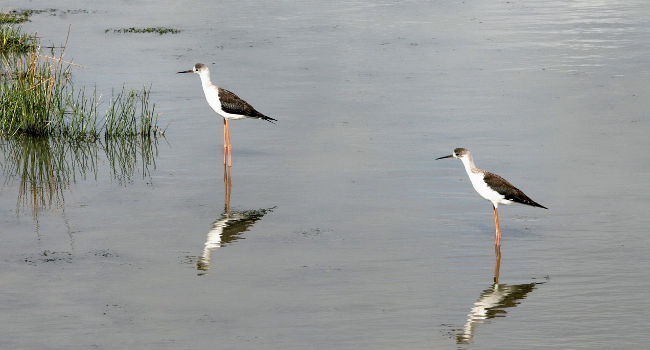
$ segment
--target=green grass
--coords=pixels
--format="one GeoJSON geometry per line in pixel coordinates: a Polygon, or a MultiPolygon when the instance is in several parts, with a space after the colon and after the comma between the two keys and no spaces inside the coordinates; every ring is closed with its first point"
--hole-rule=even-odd
{"type": "Polygon", "coordinates": [[[33,36],[22,33],[20,29],[11,25],[3,24],[0,27],[0,54],[4,55],[13,54],[25,54],[36,49],[36,43],[37,39],[33,36]]]}
{"type": "Polygon", "coordinates": [[[63,193],[77,180],[88,176],[97,177],[98,151],[103,151],[111,168],[112,177],[122,184],[130,183],[141,163],[143,177],[147,176],[157,154],[157,135],[164,135],[164,131],[158,127],[158,116],[155,112],[155,105],[150,102],[150,88],[134,89],[123,87],[104,103],[96,88],[90,90],[72,83],[74,64],[62,59],[65,46],[57,53],[54,48],[49,55],[42,55],[37,37],[24,34],[12,23],[0,25],[0,75],[0,168],[4,172],[6,181],[19,180],[18,209],[29,206],[37,219],[39,210],[64,205],[63,193]]]}
{"type": "Polygon", "coordinates": [[[132,89],[128,90],[123,87],[121,91],[112,97],[109,107],[105,115],[103,127],[105,135],[108,137],[123,135],[147,135],[159,133],[165,133],[157,127],[158,116],[155,113],[155,106],[150,104],[149,100],[150,92],[150,88],[143,87],[143,89],[138,91],[132,89]]]}
{"type": "Polygon", "coordinates": [[[167,34],[176,34],[181,32],[180,30],[172,28],[160,27],[153,27],[141,28],[129,27],[131,28],[111,29],[105,29],[105,33],[111,32],[116,33],[156,33],[160,35],[167,34]]]}
{"type": "Polygon", "coordinates": [[[0,80],[0,133],[7,135],[25,134],[37,136],[55,135],[60,136],[67,136],[75,138],[96,137],[98,133],[96,109],[96,98],[86,96],[84,87],[76,91],[70,80],[71,72],[71,66],[49,59],[41,59],[34,50],[26,57],[9,57],[4,60],[0,80]]]}
{"type": "Polygon", "coordinates": [[[5,135],[61,136],[76,139],[95,140],[102,134],[106,137],[114,137],[124,135],[133,135],[154,136],[165,132],[157,126],[158,116],[154,113],[155,107],[150,101],[150,87],[139,90],[124,88],[111,98],[103,116],[98,111],[101,98],[94,89],[90,93],[83,87],[75,87],[71,80],[73,64],[64,61],[60,58],[46,56],[39,54],[37,39],[33,38],[33,45],[26,54],[7,53],[1,57],[2,61],[0,68],[0,134],[5,135]]]}
{"type": "Polygon", "coordinates": [[[32,13],[29,11],[11,11],[7,13],[0,12],[0,24],[16,24],[25,22],[29,21],[29,17],[32,13]]]}

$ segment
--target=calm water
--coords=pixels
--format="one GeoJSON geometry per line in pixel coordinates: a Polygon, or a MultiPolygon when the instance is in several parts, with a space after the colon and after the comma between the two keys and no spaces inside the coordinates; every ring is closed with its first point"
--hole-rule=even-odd
{"type": "Polygon", "coordinates": [[[83,66],[74,72],[74,84],[94,86],[107,97],[113,88],[152,86],[152,98],[167,130],[165,139],[83,145],[16,139],[0,139],[2,244],[0,248],[0,348],[131,349],[436,349],[553,348],[578,349],[645,348],[650,340],[648,329],[650,168],[649,146],[650,74],[650,6],[645,1],[377,2],[245,2],[129,1],[101,4],[67,1],[52,3],[40,1],[4,1],[2,8],[56,9],[33,16],[23,29],[38,33],[45,44],[61,45],[71,24],[66,57],[83,66]],[[549,210],[520,206],[504,207],[501,211],[502,240],[499,284],[494,284],[495,257],[491,206],[474,192],[458,160],[433,161],[460,146],[472,149],[477,166],[502,174],[549,210]],[[251,120],[232,122],[233,168],[228,181],[223,181],[221,123],[205,102],[197,75],[176,75],[199,61],[210,66],[213,82],[238,93],[261,111],[280,120],[277,125],[251,120]],[[182,29],[180,35],[104,34],[106,28],[159,26],[182,29]]]}

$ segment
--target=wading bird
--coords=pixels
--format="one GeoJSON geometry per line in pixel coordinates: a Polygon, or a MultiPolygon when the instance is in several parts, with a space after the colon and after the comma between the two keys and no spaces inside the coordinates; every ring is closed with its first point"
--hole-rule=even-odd
{"type": "Polygon", "coordinates": [[[548,209],[532,200],[525,194],[506,180],[498,175],[476,168],[470,152],[463,148],[455,148],[453,154],[437,158],[437,160],[448,158],[457,158],[461,160],[473,186],[480,196],[489,201],[493,204],[495,225],[496,227],[495,242],[495,246],[500,247],[500,228],[497,209],[499,204],[503,204],[508,205],[513,203],[517,203],[548,209]]]}
{"type": "Polygon", "coordinates": [[[192,69],[185,71],[177,72],[180,73],[197,73],[200,77],[206,100],[212,109],[224,118],[224,164],[226,164],[226,153],[228,159],[227,164],[231,167],[231,147],[228,121],[247,118],[262,119],[272,123],[277,120],[267,116],[259,112],[248,103],[233,93],[229,91],[212,84],[208,67],[200,63],[196,63],[192,69]]]}

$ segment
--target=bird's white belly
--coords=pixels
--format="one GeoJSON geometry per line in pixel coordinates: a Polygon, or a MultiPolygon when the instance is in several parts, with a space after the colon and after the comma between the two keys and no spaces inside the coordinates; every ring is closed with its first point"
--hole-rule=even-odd
{"type": "Polygon", "coordinates": [[[221,103],[218,96],[218,90],[209,88],[208,89],[204,89],[205,97],[208,103],[213,110],[224,118],[229,120],[242,119],[246,117],[242,115],[228,113],[224,111],[221,106],[221,103]]]}
{"type": "Polygon", "coordinates": [[[511,204],[512,202],[504,198],[506,197],[502,195],[488,186],[485,182],[483,173],[477,173],[469,172],[468,174],[474,189],[478,192],[480,196],[496,205],[497,204],[511,204]]]}

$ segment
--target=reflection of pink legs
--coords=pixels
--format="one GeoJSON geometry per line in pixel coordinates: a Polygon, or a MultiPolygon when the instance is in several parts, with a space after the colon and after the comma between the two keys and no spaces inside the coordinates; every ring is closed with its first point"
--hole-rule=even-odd
{"type": "Polygon", "coordinates": [[[496,229],[495,238],[495,245],[496,247],[500,247],[500,243],[501,235],[499,222],[498,215],[498,211],[496,207],[492,207],[494,208],[494,217],[496,229]]]}
{"type": "Polygon", "coordinates": [[[229,214],[230,210],[230,206],[231,186],[231,174],[230,170],[231,168],[226,166],[226,164],[224,164],[224,208],[225,212],[229,214]]]}
{"type": "Polygon", "coordinates": [[[499,283],[499,279],[500,265],[501,255],[500,246],[495,246],[495,253],[496,257],[494,273],[494,283],[497,284],[499,283]]]}

